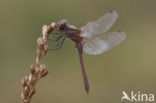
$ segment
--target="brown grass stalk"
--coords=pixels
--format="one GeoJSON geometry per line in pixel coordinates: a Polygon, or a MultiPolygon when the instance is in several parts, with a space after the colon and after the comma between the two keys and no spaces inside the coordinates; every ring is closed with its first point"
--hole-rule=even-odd
{"type": "Polygon", "coordinates": [[[46,53],[48,49],[48,44],[46,42],[50,33],[57,28],[57,24],[55,23],[50,24],[49,26],[45,25],[43,26],[42,31],[42,37],[39,37],[37,40],[37,46],[36,59],[36,63],[31,65],[30,68],[30,72],[29,76],[25,76],[25,78],[22,78],[22,88],[21,99],[21,103],[30,103],[31,100],[33,95],[37,92],[36,91],[35,87],[39,80],[44,77],[48,74],[48,70],[47,72],[46,67],[44,64],[40,64],[40,60],[46,53]]]}

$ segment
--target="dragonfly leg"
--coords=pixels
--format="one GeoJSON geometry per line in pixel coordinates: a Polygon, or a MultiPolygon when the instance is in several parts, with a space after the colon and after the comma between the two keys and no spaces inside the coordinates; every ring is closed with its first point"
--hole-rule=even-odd
{"type": "Polygon", "coordinates": [[[47,39],[50,41],[58,42],[56,41],[58,41],[63,37],[64,33],[60,35],[54,39],[50,38],[47,39]]]}
{"type": "Polygon", "coordinates": [[[63,38],[61,38],[57,44],[57,48],[52,48],[47,50],[57,50],[61,48],[65,39],[65,35],[63,38]]]}

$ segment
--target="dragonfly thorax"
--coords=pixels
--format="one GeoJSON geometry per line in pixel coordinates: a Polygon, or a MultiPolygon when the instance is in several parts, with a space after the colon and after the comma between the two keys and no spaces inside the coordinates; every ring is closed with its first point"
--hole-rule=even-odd
{"type": "Polygon", "coordinates": [[[66,37],[67,37],[73,41],[76,42],[80,42],[84,39],[81,37],[80,38],[81,31],[78,29],[67,27],[66,30],[66,34],[65,32],[66,37]]]}

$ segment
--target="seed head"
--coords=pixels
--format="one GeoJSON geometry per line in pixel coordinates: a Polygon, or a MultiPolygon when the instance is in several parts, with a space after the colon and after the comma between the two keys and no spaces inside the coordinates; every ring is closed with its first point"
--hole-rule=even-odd
{"type": "Polygon", "coordinates": [[[41,64],[40,66],[40,70],[41,72],[45,70],[45,65],[41,64]]]}
{"type": "Polygon", "coordinates": [[[37,40],[37,42],[38,46],[42,46],[44,43],[42,36],[41,38],[40,36],[37,40]]]}
{"type": "Polygon", "coordinates": [[[35,65],[33,64],[30,66],[30,70],[32,74],[35,72],[35,65]]]}
{"type": "Polygon", "coordinates": [[[54,22],[52,22],[51,25],[53,29],[56,29],[57,28],[57,24],[54,22]]]}
{"type": "Polygon", "coordinates": [[[44,51],[47,51],[48,49],[48,44],[45,44],[43,47],[44,51]]]}
{"type": "Polygon", "coordinates": [[[48,26],[46,25],[45,24],[42,28],[42,33],[43,35],[47,34],[47,32],[48,26]]]}
{"type": "Polygon", "coordinates": [[[43,77],[47,75],[48,73],[47,69],[46,71],[45,69],[44,71],[41,75],[41,77],[43,77]]]}

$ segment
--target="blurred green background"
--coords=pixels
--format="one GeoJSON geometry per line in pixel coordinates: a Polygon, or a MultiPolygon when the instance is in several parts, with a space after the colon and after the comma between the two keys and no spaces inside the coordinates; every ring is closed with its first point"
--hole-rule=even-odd
{"type": "Polygon", "coordinates": [[[115,48],[98,56],[93,56],[84,54],[84,61],[90,84],[90,92],[88,97],[86,94],[84,88],[79,60],[77,53],[72,42],[67,38],[61,50],[55,51],[51,51],[42,59],[41,63],[46,64],[49,71],[49,75],[42,79],[37,86],[37,93],[33,98],[32,103],[121,103],[122,89],[128,92],[133,91],[141,91],[141,93],[151,93],[156,94],[156,45],[156,0],[1,0],[0,3],[0,75],[0,99],[1,103],[16,103],[20,102],[21,84],[21,78],[29,74],[29,66],[35,62],[36,42],[37,37],[41,36],[41,29],[44,24],[49,24],[54,21],[58,21],[62,19],[67,19],[69,23],[79,27],[84,26],[89,21],[95,20],[101,16],[109,10],[114,9],[118,11],[119,17],[117,21],[110,31],[112,31],[120,29],[125,31],[127,35],[127,39],[115,48]]]}

